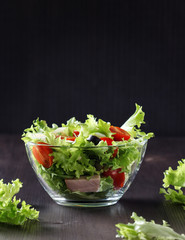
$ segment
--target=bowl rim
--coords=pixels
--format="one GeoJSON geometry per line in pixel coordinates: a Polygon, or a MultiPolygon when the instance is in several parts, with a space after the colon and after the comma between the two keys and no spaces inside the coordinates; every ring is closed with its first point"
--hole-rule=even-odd
{"type": "MultiPolygon", "coordinates": [[[[64,145],[60,146],[56,145],[52,145],[47,143],[39,143],[28,141],[30,142],[25,143],[25,145],[40,146],[46,146],[54,148],[72,148],[83,149],[104,148],[110,148],[123,147],[127,144],[125,143],[118,145],[114,145],[98,146],[96,145],[92,146],[72,146],[73,142],[71,140],[71,145],[64,145]]],[[[148,141],[148,139],[143,139],[143,140],[139,142],[138,140],[138,142],[142,145],[140,146],[144,146],[148,141]]],[[[137,140],[136,138],[135,140],[137,140]]],[[[139,138],[138,139],[139,141],[139,138]]]]}

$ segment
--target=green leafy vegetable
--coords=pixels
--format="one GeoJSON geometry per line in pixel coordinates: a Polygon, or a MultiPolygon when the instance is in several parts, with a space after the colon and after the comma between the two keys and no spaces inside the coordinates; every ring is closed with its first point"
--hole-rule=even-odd
{"type": "Polygon", "coordinates": [[[88,137],[89,135],[93,135],[94,133],[98,133],[97,132],[102,134],[106,136],[107,137],[112,137],[112,134],[109,129],[110,127],[110,123],[108,122],[106,122],[101,119],[100,119],[97,121],[95,117],[92,115],[88,114],[87,116],[87,120],[86,120],[84,125],[83,128],[84,136],[88,137]]]}
{"type": "Polygon", "coordinates": [[[26,144],[27,151],[33,152],[32,143],[42,142],[47,143],[52,150],[53,161],[52,166],[46,169],[38,162],[35,156],[32,155],[36,172],[41,175],[47,184],[54,190],[61,194],[70,194],[65,183],[65,179],[70,178],[79,178],[83,176],[89,178],[95,175],[99,175],[101,179],[99,190],[96,194],[102,192],[106,194],[108,190],[113,191],[113,181],[109,178],[106,179],[102,177],[102,173],[107,170],[110,169],[114,170],[120,168],[125,172],[127,181],[132,170],[137,167],[146,148],[147,141],[145,141],[154,135],[151,134],[141,133],[140,128],[141,124],[144,123],[144,113],[139,105],[136,104],[136,111],[124,125],[129,129],[131,136],[130,140],[115,141],[113,135],[110,129],[111,124],[100,119],[96,119],[93,115],[88,114],[86,119],[83,123],[77,120],[74,117],[68,120],[66,124],[61,123],[61,128],[54,124],[50,128],[45,121],[37,119],[33,122],[32,126],[24,131],[22,139],[26,144]],[[90,135],[98,136],[100,140],[96,146],[93,142],[88,140],[90,135]],[[113,146],[108,146],[107,142],[100,139],[101,137],[111,138],[113,146]],[[67,141],[67,137],[74,137],[74,131],[78,131],[80,133],[75,136],[75,141],[67,141]]]}
{"type": "Polygon", "coordinates": [[[144,120],[145,113],[142,111],[142,107],[137,104],[136,103],[136,108],[135,113],[120,127],[125,130],[133,137],[141,136],[145,138],[145,139],[149,139],[149,138],[153,137],[153,133],[149,133],[147,134],[143,132],[142,133],[140,127],[142,126],[140,125],[145,123],[144,120]]]}
{"type": "Polygon", "coordinates": [[[67,124],[62,124],[62,127],[67,129],[68,134],[69,136],[72,135],[74,130],[80,130],[81,126],[81,122],[75,119],[77,118],[73,117],[67,121],[67,124]]]}
{"type": "Polygon", "coordinates": [[[132,240],[136,240],[140,239],[145,240],[185,240],[185,235],[176,233],[167,223],[167,222],[163,220],[163,225],[157,224],[153,221],[147,222],[144,218],[140,216],[140,217],[134,212],[133,212],[131,217],[134,221],[134,223],[123,224],[123,223],[116,224],[117,230],[118,235],[116,236],[125,239],[132,240]]]}
{"type": "Polygon", "coordinates": [[[182,161],[178,161],[178,165],[176,170],[173,170],[170,166],[169,169],[164,172],[163,186],[164,188],[161,188],[160,191],[161,194],[164,194],[166,200],[169,200],[173,202],[174,203],[179,203],[184,205],[184,210],[185,208],[185,196],[183,192],[183,189],[185,189],[185,159],[180,160],[182,161]],[[174,187],[172,188],[168,187],[170,186],[174,187]],[[165,187],[167,189],[164,189],[165,187]]]}
{"type": "Polygon", "coordinates": [[[100,186],[100,190],[98,191],[102,192],[100,191],[105,191],[111,189],[113,185],[113,179],[109,176],[110,177],[102,178],[101,179],[100,186]]]}
{"type": "Polygon", "coordinates": [[[37,220],[39,215],[39,212],[32,208],[31,209],[31,205],[27,204],[26,203],[25,201],[17,200],[15,196],[14,195],[19,192],[20,188],[22,187],[22,183],[17,178],[14,182],[12,179],[12,185],[11,183],[5,184],[3,183],[3,179],[1,179],[0,182],[0,222],[11,224],[19,225],[23,225],[26,220],[29,219],[33,220],[37,220]],[[19,209],[18,204],[22,204],[20,208],[19,209]]]}

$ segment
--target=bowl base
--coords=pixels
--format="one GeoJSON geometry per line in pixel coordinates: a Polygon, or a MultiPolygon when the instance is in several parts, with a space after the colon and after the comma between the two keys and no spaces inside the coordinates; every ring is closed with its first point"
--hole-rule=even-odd
{"type": "Polygon", "coordinates": [[[98,202],[80,202],[64,200],[60,201],[62,200],[55,200],[55,202],[59,205],[63,206],[76,207],[84,207],[88,208],[99,207],[104,207],[113,205],[117,203],[117,199],[116,201],[104,201],[100,202],[102,201],[98,202]]]}

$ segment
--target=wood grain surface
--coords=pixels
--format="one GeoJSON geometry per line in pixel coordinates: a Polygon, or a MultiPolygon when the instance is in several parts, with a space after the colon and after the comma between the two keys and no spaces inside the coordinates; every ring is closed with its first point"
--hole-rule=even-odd
{"type": "Polygon", "coordinates": [[[4,178],[4,182],[8,182],[14,179],[19,178],[23,183],[23,187],[18,195],[21,199],[34,206],[40,213],[39,222],[27,222],[23,227],[12,226],[0,223],[0,239],[3,240],[43,239],[47,240],[51,239],[78,240],[99,240],[103,239],[110,240],[115,239],[116,231],[115,224],[120,222],[127,223],[131,221],[130,217],[133,211],[149,220],[154,220],[158,223],[162,223],[162,220],[166,220],[174,230],[180,233],[185,233],[185,213],[181,206],[171,204],[165,201],[163,197],[159,194],[159,190],[162,184],[163,173],[169,166],[176,167],[179,160],[185,156],[185,138],[156,138],[150,141],[148,147],[146,155],[139,172],[131,186],[127,192],[119,202],[114,206],[99,208],[83,208],[63,207],[56,204],[48,195],[41,186],[32,170],[27,158],[23,142],[21,142],[19,135],[0,135],[0,178],[4,178]]]}

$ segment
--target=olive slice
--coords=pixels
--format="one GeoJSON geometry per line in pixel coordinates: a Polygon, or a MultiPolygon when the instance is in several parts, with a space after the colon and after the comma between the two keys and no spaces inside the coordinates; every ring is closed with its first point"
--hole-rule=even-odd
{"type": "Polygon", "coordinates": [[[92,135],[90,135],[87,139],[87,140],[92,142],[96,145],[102,140],[96,136],[92,135]]]}

